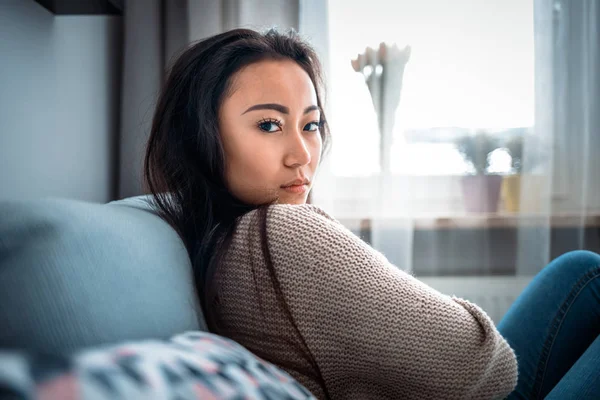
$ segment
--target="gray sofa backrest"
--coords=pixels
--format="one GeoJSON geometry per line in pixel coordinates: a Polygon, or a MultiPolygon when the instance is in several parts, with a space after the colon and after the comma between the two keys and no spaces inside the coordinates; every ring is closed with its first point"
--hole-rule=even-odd
{"type": "Polygon", "coordinates": [[[87,346],[146,338],[165,338],[187,330],[204,330],[204,324],[193,283],[191,264],[183,243],[173,229],[154,212],[147,196],[142,196],[104,204],[96,204],[64,199],[48,199],[29,201],[0,201],[0,348],[26,348],[43,351],[70,351],[87,346]]]}

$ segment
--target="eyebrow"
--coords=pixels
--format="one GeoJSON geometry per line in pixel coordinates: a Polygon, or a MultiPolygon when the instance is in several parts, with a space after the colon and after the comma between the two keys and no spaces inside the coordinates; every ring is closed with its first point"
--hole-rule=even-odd
{"type": "MultiPolygon", "coordinates": [[[[250,107],[245,111],[241,114],[243,115],[251,111],[260,110],[274,110],[279,112],[283,114],[289,114],[289,108],[285,106],[279,104],[271,103],[265,104],[258,104],[250,107]]],[[[304,115],[312,111],[319,111],[319,107],[315,105],[311,105],[304,109],[304,115]]]]}

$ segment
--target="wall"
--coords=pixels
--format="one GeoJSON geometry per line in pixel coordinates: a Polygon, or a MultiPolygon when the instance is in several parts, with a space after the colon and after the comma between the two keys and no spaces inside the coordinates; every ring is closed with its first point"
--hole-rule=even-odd
{"type": "Polygon", "coordinates": [[[0,66],[0,199],[27,199],[51,196],[72,198],[105,203],[115,197],[116,181],[115,143],[117,130],[120,41],[120,17],[108,16],[56,16],[32,0],[5,0],[0,3],[0,52],[2,59],[0,66]]]}

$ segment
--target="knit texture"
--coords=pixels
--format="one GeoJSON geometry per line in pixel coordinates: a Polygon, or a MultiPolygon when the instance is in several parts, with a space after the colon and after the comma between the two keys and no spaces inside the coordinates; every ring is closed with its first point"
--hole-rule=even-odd
{"type": "Polygon", "coordinates": [[[398,268],[318,207],[311,205],[276,205],[269,208],[267,219],[267,237],[276,276],[283,296],[301,336],[296,331],[280,302],[262,253],[257,212],[252,212],[241,218],[225,257],[216,274],[217,293],[213,303],[219,333],[236,341],[251,351],[284,369],[320,399],[326,398],[324,386],[331,399],[503,399],[517,384],[517,361],[513,351],[483,310],[469,301],[440,293],[398,268]],[[307,354],[312,354],[317,365],[312,365],[307,354]]]}

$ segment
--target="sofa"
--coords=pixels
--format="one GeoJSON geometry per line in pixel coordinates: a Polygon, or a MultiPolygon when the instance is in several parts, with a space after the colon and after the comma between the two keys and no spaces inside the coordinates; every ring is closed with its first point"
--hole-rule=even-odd
{"type": "Polygon", "coordinates": [[[182,241],[173,229],[157,215],[150,196],[139,196],[104,204],[55,198],[21,201],[0,201],[0,398],[66,398],[65,390],[75,390],[74,398],[309,398],[313,397],[288,375],[248,352],[240,345],[207,332],[192,277],[192,265],[182,241]],[[72,380],[88,377],[86,383],[72,380]],[[160,394],[155,389],[163,384],[160,394]]]}

